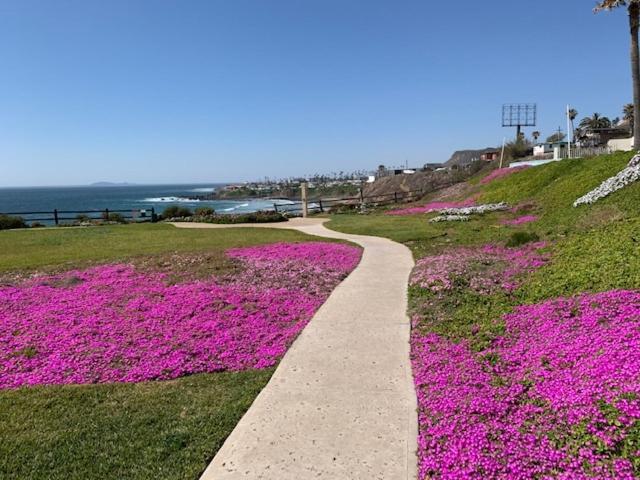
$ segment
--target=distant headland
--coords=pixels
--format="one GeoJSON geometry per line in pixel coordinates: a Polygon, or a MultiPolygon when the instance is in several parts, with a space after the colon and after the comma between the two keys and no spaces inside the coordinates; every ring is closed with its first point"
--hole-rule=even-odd
{"type": "Polygon", "coordinates": [[[129,186],[133,186],[136,184],[125,182],[111,182],[101,181],[99,182],[95,182],[90,184],[89,186],[94,187],[112,187],[129,186]]]}

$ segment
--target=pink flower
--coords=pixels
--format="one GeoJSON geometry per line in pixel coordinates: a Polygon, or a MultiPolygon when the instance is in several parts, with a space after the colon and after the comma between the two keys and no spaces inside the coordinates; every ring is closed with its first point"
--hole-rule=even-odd
{"type": "Polygon", "coordinates": [[[553,300],[535,305],[522,305],[504,317],[506,333],[485,351],[473,352],[466,341],[454,343],[433,333],[424,334],[418,329],[413,329],[411,344],[413,369],[419,407],[419,478],[449,479],[464,478],[527,479],[531,478],[612,479],[635,479],[632,463],[628,459],[620,457],[620,446],[640,420],[640,291],[612,291],[553,300]]]}
{"type": "Polygon", "coordinates": [[[535,215],[526,215],[513,219],[506,219],[501,221],[502,224],[507,225],[519,225],[523,224],[538,221],[539,217],[535,215]]]}
{"type": "Polygon", "coordinates": [[[15,287],[0,287],[0,388],[14,388],[28,385],[122,382],[175,378],[193,373],[267,368],[275,364],[333,289],[359,263],[360,249],[349,245],[319,242],[279,244],[231,250],[228,254],[242,263],[243,269],[236,277],[213,278],[170,285],[163,274],[138,272],[130,264],[107,265],[55,275],[33,278],[15,287]]]}
{"type": "Polygon", "coordinates": [[[547,262],[547,255],[539,251],[547,245],[543,242],[536,242],[517,248],[508,248],[496,245],[488,245],[481,247],[463,247],[451,250],[447,253],[422,258],[416,264],[411,276],[410,283],[435,292],[440,292],[453,289],[455,283],[462,283],[478,293],[492,293],[499,289],[510,291],[515,290],[519,284],[519,277],[540,267],[547,262]]]}
{"type": "Polygon", "coordinates": [[[459,202],[432,202],[425,205],[401,209],[391,210],[386,212],[387,215],[401,216],[414,214],[427,213],[449,208],[461,208],[475,205],[475,198],[470,198],[459,202]]]}
{"type": "Polygon", "coordinates": [[[480,184],[486,185],[486,184],[490,183],[495,180],[509,176],[513,174],[521,171],[529,167],[525,165],[526,166],[522,166],[511,168],[506,168],[498,169],[494,170],[486,176],[481,180],[480,179],[480,184]]]}

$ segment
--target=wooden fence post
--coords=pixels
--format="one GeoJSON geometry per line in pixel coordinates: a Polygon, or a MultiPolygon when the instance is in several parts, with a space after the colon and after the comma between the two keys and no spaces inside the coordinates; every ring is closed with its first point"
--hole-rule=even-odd
{"type": "Polygon", "coordinates": [[[306,218],[308,215],[308,206],[307,187],[307,183],[302,181],[301,186],[301,192],[302,210],[303,218],[306,218]]]}
{"type": "Polygon", "coordinates": [[[319,208],[321,213],[325,212],[324,211],[322,203],[322,201],[323,200],[319,199],[319,208]]]}
{"type": "Polygon", "coordinates": [[[59,221],[57,208],[56,210],[55,208],[53,213],[54,215],[54,222],[56,226],[59,225],[59,221]]]}
{"type": "Polygon", "coordinates": [[[397,192],[394,191],[394,199],[395,203],[398,203],[398,196],[397,192]]]}
{"type": "Polygon", "coordinates": [[[276,203],[273,203],[273,207],[275,212],[278,213],[278,208],[276,203]]]}

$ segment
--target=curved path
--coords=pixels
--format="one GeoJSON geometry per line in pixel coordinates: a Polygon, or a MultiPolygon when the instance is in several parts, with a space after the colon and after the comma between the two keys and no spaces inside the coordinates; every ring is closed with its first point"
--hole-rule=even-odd
{"type": "MultiPolygon", "coordinates": [[[[228,438],[202,476],[204,480],[248,479],[303,480],[314,478],[355,480],[360,479],[406,480],[416,478],[416,448],[417,426],[416,403],[409,357],[409,321],[406,315],[408,277],[413,266],[412,254],[405,246],[383,238],[345,234],[324,228],[322,219],[296,219],[283,224],[246,225],[267,228],[293,228],[312,235],[348,240],[364,247],[362,262],[334,291],[289,349],[270,380],[228,438]]],[[[237,226],[184,223],[175,225],[182,228],[232,228],[237,226]]]]}

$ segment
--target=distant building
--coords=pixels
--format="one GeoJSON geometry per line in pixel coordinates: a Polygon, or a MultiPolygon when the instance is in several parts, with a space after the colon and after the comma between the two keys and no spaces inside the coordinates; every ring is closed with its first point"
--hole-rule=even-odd
{"type": "Polygon", "coordinates": [[[607,142],[607,146],[613,151],[629,151],[633,150],[634,142],[634,137],[629,138],[617,139],[612,139],[607,142]]]}
{"type": "Polygon", "coordinates": [[[576,143],[580,146],[591,147],[602,146],[606,145],[611,140],[623,139],[631,137],[630,136],[629,128],[623,125],[622,127],[618,126],[609,128],[587,129],[579,130],[576,143]]]}
{"type": "Polygon", "coordinates": [[[533,149],[533,155],[537,157],[542,156],[553,153],[554,144],[550,142],[543,142],[545,143],[540,143],[534,146],[533,149]]]}
{"type": "Polygon", "coordinates": [[[445,165],[442,163],[428,163],[424,164],[423,170],[429,171],[433,171],[445,168],[445,165]]]}
{"type": "Polygon", "coordinates": [[[499,160],[501,153],[501,151],[496,149],[497,150],[490,150],[485,152],[480,155],[480,160],[483,161],[488,162],[492,161],[499,160]]]}

